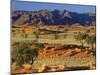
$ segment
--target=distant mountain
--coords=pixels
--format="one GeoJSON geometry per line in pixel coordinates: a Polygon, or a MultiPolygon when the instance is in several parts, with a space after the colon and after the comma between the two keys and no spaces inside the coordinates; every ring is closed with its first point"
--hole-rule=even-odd
{"type": "Polygon", "coordinates": [[[76,23],[80,23],[82,25],[94,23],[96,22],[96,17],[95,13],[80,13],[72,12],[65,10],[56,10],[50,11],[46,9],[42,10],[36,11],[13,11],[12,14],[11,19],[12,17],[12,25],[34,25],[38,24],[51,25],[64,25],[71,24],[69,25],[76,23]]]}

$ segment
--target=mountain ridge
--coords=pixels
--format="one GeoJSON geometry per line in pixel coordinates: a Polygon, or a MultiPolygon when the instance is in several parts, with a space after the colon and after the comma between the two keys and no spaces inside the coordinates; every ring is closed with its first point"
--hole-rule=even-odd
{"type": "Polygon", "coordinates": [[[41,9],[43,10],[33,11],[26,11],[22,10],[18,11],[20,10],[14,11],[12,11],[11,20],[12,18],[12,25],[34,25],[38,24],[51,25],[65,25],[69,24],[70,25],[76,23],[81,23],[79,24],[84,25],[89,24],[96,23],[96,14],[94,13],[78,13],[65,10],[58,10],[56,9],[51,11],[46,9],[41,9]]]}

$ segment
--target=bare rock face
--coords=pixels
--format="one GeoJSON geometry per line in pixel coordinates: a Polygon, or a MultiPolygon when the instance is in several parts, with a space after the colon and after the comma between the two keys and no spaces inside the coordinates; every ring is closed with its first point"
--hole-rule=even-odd
{"type": "Polygon", "coordinates": [[[46,9],[42,9],[44,10],[34,11],[12,11],[12,17],[11,15],[12,21],[12,25],[34,25],[38,24],[53,25],[64,25],[69,24],[80,23],[82,25],[86,25],[87,23],[93,25],[91,24],[96,22],[96,18],[95,14],[91,13],[93,14],[89,13],[86,14],[86,13],[81,14],[73,12],[70,12],[66,10],[56,10],[50,11],[46,9]]]}

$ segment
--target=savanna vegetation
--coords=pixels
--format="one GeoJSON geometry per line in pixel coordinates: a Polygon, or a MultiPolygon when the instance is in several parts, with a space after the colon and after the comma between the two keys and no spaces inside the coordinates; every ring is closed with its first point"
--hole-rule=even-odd
{"type": "Polygon", "coordinates": [[[16,27],[12,28],[12,65],[12,73],[27,73],[44,72],[49,72],[73,70],[79,70],[94,69],[96,68],[96,64],[95,60],[96,54],[96,37],[95,26],[82,26],[78,25],[72,26],[65,25],[53,26],[37,25],[35,26],[28,26],[16,27]]]}

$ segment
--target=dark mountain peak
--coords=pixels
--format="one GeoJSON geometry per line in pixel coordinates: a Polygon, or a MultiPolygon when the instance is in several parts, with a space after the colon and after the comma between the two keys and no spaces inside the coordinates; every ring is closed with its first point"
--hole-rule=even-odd
{"type": "Polygon", "coordinates": [[[30,25],[39,24],[54,25],[64,25],[68,24],[71,25],[69,24],[80,23],[82,25],[84,25],[88,23],[89,24],[97,22],[96,21],[96,15],[93,13],[80,13],[72,12],[65,10],[60,10],[56,9],[51,11],[47,9],[42,9],[38,11],[22,11],[24,10],[20,11],[13,11],[12,14],[12,24],[15,25],[30,25]]]}

